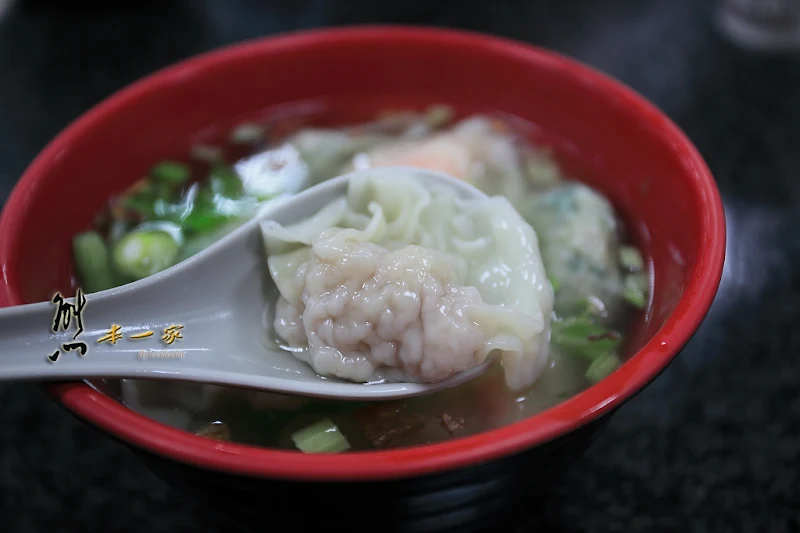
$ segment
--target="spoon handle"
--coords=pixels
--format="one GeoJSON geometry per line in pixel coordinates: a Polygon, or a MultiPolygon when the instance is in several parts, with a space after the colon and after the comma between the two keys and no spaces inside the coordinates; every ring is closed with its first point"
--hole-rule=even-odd
{"type": "Polygon", "coordinates": [[[217,253],[202,253],[166,271],[126,285],[89,295],[79,292],[68,298],[56,293],[50,301],[0,309],[0,380],[58,380],[119,377],[233,382],[236,378],[231,372],[253,373],[253,368],[232,355],[264,352],[253,332],[259,332],[263,313],[261,250],[260,235],[252,231],[241,238],[218,243],[217,253]],[[250,343],[243,346],[244,340],[252,339],[250,343]]]}
{"type": "Polygon", "coordinates": [[[169,269],[144,279],[108,290],[86,295],[77,290],[75,296],[67,298],[57,293],[49,301],[0,309],[0,380],[44,380],[131,377],[232,382],[235,378],[231,372],[253,373],[252,366],[233,356],[264,352],[264,348],[257,344],[264,307],[262,292],[264,280],[263,257],[260,233],[251,229],[238,232],[239,238],[228,239],[169,269]]]}
{"type": "MultiPolygon", "coordinates": [[[[124,298],[119,294],[106,295],[93,308],[92,296],[79,292],[69,299],[57,293],[51,301],[0,309],[0,380],[54,380],[96,377],[117,377],[132,376],[143,372],[142,360],[156,357],[181,359],[184,352],[179,349],[170,349],[166,343],[174,343],[181,335],[180,327],[167,331],[168,326],[155,330],[150,323],[143,328],[138,321],[136,330],[117,324],[105,324],[109,319],[108,310],[119,307],[124,298]],[[123,343],[124,339],[140,340],[142,344],[123,343]],[[154,344],[160,350],[152,350],[154,344]]],[[[170,372],[170,365],[160,366],[158,370],[170,372]]]]}

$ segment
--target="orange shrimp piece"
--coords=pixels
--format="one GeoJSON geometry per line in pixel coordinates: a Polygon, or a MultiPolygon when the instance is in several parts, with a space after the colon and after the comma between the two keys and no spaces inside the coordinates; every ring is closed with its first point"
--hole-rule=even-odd
{"type": "Polygon", "coordinates": [[[472,157],[469,147],[455,138],[446,136],[439,136],[421,142],[405,143],[376,150],[368,155],[372,164],[377,167],[386,166],[410,166],[445,173],[460,179],[467,179],[472,161],[472,157]]]}

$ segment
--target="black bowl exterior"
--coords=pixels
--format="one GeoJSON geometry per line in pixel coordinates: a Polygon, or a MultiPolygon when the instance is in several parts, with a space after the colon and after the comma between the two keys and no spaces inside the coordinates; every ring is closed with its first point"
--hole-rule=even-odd
{"type": "Polygon", "coordinates": [[[461,532],[494,530],[499,524],[512,522],[537,511],[536,505],[571,461],[582,454],[610,418],[606,415],[560,438],[513,456],[463,469],[428,476],[377,482],[317,483],[247,477],[195,467],[138,450],[152,471],[178,491],[198,504],[198,508],[210,512],[210,517],[235,531],[264,531],[268,524],[290,523],[292,528],[341,528],[350,531],[392,531],[408,533],[461,532]]]}
{"type": "Polygon", "coordinates": [[[341,527],[352,533],[359,532],[435,533],[456,532],[460,533],[504,531],[523,520],[541,512],[553,487],[569,465],[582,455],[615,413],[614,409],[558,438],[514,455],[460,469],[423,476],[372,482],[312,482],[244,476],[191,465],[138,448],[92,425],[59,403],[70,414],[111,439],[124,445],[142,458],[151,471],[174,489],[175,496],[195,505],[198,513],[219,524],[224,531],[247,533],[304,528],[341,527]]]}

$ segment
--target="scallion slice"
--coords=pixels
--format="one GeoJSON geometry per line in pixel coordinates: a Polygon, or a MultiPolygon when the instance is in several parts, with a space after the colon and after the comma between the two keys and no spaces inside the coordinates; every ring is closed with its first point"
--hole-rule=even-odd
{"type": "Polygon", "coordinates": [[[177,262],[179,251],[179,245],[168,232],[157,230],[137,230],[127,234],[115,244],[112,254],[114,267],[116,271],[125,277],[134,280],[141,279],[166,269],[177,262]]]}
{"type": "Polygon", "coordinates": [[[632,272],[641,272],[644,268],[644,261],[641,253],[635,246],[621,246],[619,252],[620,263],[628,270],[632,272]]]}
{"type": "Polygon", "coordinates": [[[103,238],[96,232],[89,231],[75,236],[73,240],[73,254],[78,276],[84,291],[88,293],[93,293],[111,288],[115,285],[109,261],[109,254],[103,238]]]}
{"type": "Polygon", "coordinates": [[[647,281],[643,274],[630,274],[625,277],[624,283],[623,296],[628,303],[640,309],[646,308],[647,302],[647,281]]]}
{"type": "Polygon", "coordinates": [[[593,361],[610,353],[614,353],[618,349],[621,339],[619,334],[593,322],[590,317],[580,316],[552,323],[551,338],[554,345],[558,346],[569,352],[593,361]]]}
{"type": "Polygon", "coordinates": [[[600,357],[599,357],[592,362],[587,369],[585,374],[587,379],[592,383],[596,383],[605,378],[617,369],[621,364],[618,356],[612,353],[608,353],[600,357]]]}
{"type": "Polygon", "coordinates": [[[333,453],[345,451],[350,448],[350,444],[334,423],[330,419],[325,418],[292,434],[292,439],[298,449],[306,453],[333,453]]]}
{"type": "Polygon", "coordinates": [[[152,168],[150,172],[151,176],[156,180],[167,183],[174,184],[178,184],[186,182],[190,177],[191,173],[190,168],[186,165],[181,163],[170,161],[163,161],[152,168]]]}

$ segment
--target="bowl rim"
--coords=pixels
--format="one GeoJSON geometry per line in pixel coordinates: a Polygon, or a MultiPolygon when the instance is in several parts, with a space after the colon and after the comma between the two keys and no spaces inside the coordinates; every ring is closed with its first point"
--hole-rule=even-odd
{"type": "MultiPolygon", "coordinates": [[[[377,24],[295,31],[251,40],[203,53],[161,69],[121,89],[82,115],[50,142],[25,171],[7,201],[0,222],[0,236],[20,233],[27,198],[49,165],[68,144],[110,114],[149,93],[200,70],[213,69],[230,60],[345,42],[423,42],[431,46],[442,45],[487,49],[556,71],[609,94],[654,124],[681,155],[690,170],[688,180],[703,209],[701,231],[705,242],[694,272],[673,312],[649,342],[607,378],[553,407],[518,422],[486,432],[441,443],[384,451],[371,451],[318,455],[215,441],[163,425],[131,410],[81,381],[44,385],[50,394],[72,413],[131,445],[186,464],[241,475],[311,481],[364,481],[412,477],[462,468],[512,455],[560,437],[614,410],[655,378],[688,342],[708,312],[720,284],[725,253],[725,217],[719,191],[707,165],[687,136],[656,107],[625,85],[592,68],[554,52],[514,40],[469,31],[420,26],[382,25],[377,24]]],[[[0,239],[0,307],[22,303],[20,293],[8,283],[6,265],[11,259],[12,239],[0,239]]]]}

